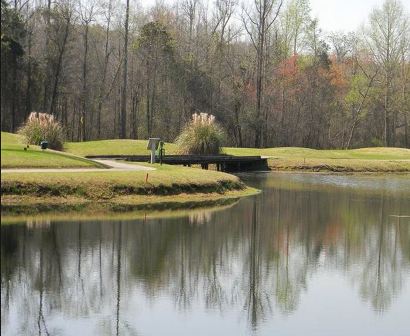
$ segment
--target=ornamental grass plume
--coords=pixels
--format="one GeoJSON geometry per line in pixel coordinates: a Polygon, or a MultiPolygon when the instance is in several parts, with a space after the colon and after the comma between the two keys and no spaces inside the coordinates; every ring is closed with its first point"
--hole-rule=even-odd
{"type": "Polygon", "coordinates": [[[47,141],[49,148],[57,150],[62,150],[64,141],[64,130],[60,124],[53,115],[45,113],[31,112],[27,120],[23,125],[18,131],[18,133],[25,137],[27,144],[39,145],[41,141],[47,141]]]}
{"type": "Polygon", "coordinates": [[[221,145],[224,139],[224,133],[220,126],[216,122],[214,116],[206,113],[194,113],[191,120],[185,127],[177,138],[176,141],[180,154],[200,154],[205,155],[218,154],[220,153],[221,145]]]}

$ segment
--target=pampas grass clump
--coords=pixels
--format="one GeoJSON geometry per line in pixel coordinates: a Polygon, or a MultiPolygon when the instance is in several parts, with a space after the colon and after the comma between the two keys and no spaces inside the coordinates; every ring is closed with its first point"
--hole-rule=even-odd
{"type": "Polygon", "coordinates": [[[45,113],[32,112],[23,126],[19,129],[18,133],[25,137],[27,144],[39,145],[41,141],[46,140],[48,143],[49,148],[57,150],[62,150],[64,141],[64,132],[62,127],[59,122],[55,119],[53,115],[45,113]]]}
{"type": "Polygon", "coordinates": [[[193,114],[190,122],[185,127],[176,140],[176,143],[179,149],[179,154],[201,154],[206,155],[215,154],[219,154],[224,137],[224,132],[215,121],[215,116],[205,113],[201,113],[199,114],[193,114]]]}

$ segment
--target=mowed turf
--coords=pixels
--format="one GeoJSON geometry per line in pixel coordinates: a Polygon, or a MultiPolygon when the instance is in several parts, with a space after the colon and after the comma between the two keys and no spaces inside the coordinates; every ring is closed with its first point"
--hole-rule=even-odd
{"type": "MultiPolygon", "coordinates": [[[[156,170],[150,171],[112,171],[108,169],[97,171],[61,172],[6,172],[2,173],[1,180],[2,205],[19,208],[23,204],[35,208],[39,205],[54,208],[54,205],[70,203],[75,206],[84,202],[108,202],[114,205],[144,205],[158,203],[195,203],[208,202],[224,198],[237,198],[254,194],[259,191],[255,189],[246,187],[238,177],[225,173],[185,167],[162,165],[155,165],[156,170]]],[[[6,134],[2,143],[2,153],[16,151],[21,155],[28,154],[22,150],[23,145],[13,144],[20,140],[13,135],[6,134]]],[[[34,150],[46,167],[54,167],[49,160],[44,161],[44,156],[48,154],[54,161],[59,154],[59,160],[67,157],[72,159],[71,154],[66,155],[49,151],[44,152],[35,147],[34,150]]],[[[41,167],[37,161],[36,165],[25,163],[29,167],[41,167]]],[[[108,148],[105,144],[96,147],[108,148]]],[[[98,153],[107,153],[104,148],[98,153]]],[[[89,147],[82,152],[86,155],[89,147]]],[[[20,167],[25,167],[22,163],[18,163],[20,167]]],[[[89,160],[77,158],[86,162],[89,160]]],[[[15,166],[16,158],[13,158],[15,166]]],[[[2,168],[4,163],[2,157],[2,168]]],[[[90,143],[85,143],[86,147],[90,143]]]]}
{"type": "MultiPolygon", "coordinates": [[[[319,171],[354,172],[406,172],[410,171],[410,150],[402,148],[388,148],[384,147],[366,148],[346,150],[320,150],[296,147],[262,148],[264,149],[224,147],[222,153],[239,156],[257,155],[269,157],[269,166],[275,170],[296,170],[319,171]]],[[[66,150],[77,155],[148,155],[150,151],[146,150],[147,140],[103,140],[101,141],[92,141],[80,143],[66,143],[66,150]]],[[[169,143],[165,143],[166,154],[177,154],[177,148],[175,144],[169,143]]]]}
{"type": "Polygon", "coordinates": [[[242,148],[225,148],[225,152],[234,155],[259,155],[269,157],[268,163],[270,168],[274,170],[293,170],[316,171],[349,172],[410,172],[410,150],[402,148],[390,148],[384,147],[366,148],[346,150],[319,150],[306,148],[290,147],[284,147],[282,148],[268,148],[264,149],[242,148]]]}
{"type": "Polygon", "coordinates": [[[12,195],[53,196],[75,196],[95,200],[110,199],[123,195],[171,195],[201,193],[222,193],[232,190],[242,190],[246,186],[235,176],[220,172],[192,168],[157,164],[154,171],[132,171],[114,172],[107,170],[86,172],[67,173],[63,172],[21,173],[8,173],[2,174],[1,188],[2,196],[12,195]]]}
{"type": "Polygon", "coordinates": [[[284,158],[295,159],[299,158],[316,159],[347,159],[370,160],[410,160],[410,149],[399,148],[377,147],[356,149],[344,150],[321,150],[297,147],[289,147],[267,148],[258,149],[252,148],[237,148],[229,147],[224,149],[225,153],[233,155],[255,155],[268,156],[274,158],[284,158]]]}
{"type": "Polygon", "coordinates": [[[1,168],[93,168],[98,167],[102,168],[103,166],[95,162],[69,154],[48,149],[43,151],[39,146],[30,145],[30,146],[26,151],[24,150],[25,144],[23,139],[20,135],[5,132],[1,132],[1,168]]]}
{"type": "MultiPolygon", "coordinates": [[[[70,153],[81,156],[96,155],[147,155],[151,152],[147,148],[148,140],[117,139],[111,140],[102,140],[82,142],[67,142],[64,146],[64,150],[70,153]]],[[[164,147],[165,149],[165,154],[176,154],[177,150],[177,146],[172,143],[166,143],[164,147]]]]}
{"type": "MultiPolygon", "coordinates": [[[[343,150],[319,150],[306,148],[294,147],[262,148],[263,149],[224,147],[222,153],[239,156],[254,155],[269,156],[269,166],[276,170],[316,170],[348,172],[410,172],[410,149],[380,147],[343,150]]],[[[20,140],[19,136],[8,133],[2,133],[2,153],[5,157],[2,161],[2,167],[82,167],[90,165],[90,161],[67,157],[53,157],[57,160],[50,160],[48,156],[57,153],[52,151],[43,152],[34,146],[34,151],[29,150],[29,154],[23,152],[23,144],[15,145],[20,140]],[[7,144],[3,149],[3,142],[7,144]]],[[[111,140],[105,140],[81,142],[66,142],[64,151],[79,156],[98,155],[148,155],[147,140],[115,139],[111,140]]],[[[165,155],[178,154],[177,146],[172,143],[165,143],[165,155]]]]}
{"type": "MultiPolygon", "coordinates": [[[[297,158],[328,159],[349,159],[372,160],[410,160],[410,150],[402,148],[392,148],[382,147],[366,148],[346,150],[320,150],[298,147],[258,148],[244,148],[226,147],[222,149],[222,153],[239,156],[257,155],[281,158],[297,158]]],[[[112,140],[105,140],[82,142],[69,142],[65,144],[65,151],[81,156],[94,155],[148,155],[147,144],[147,140],[125,140],[116,139],[112,140]]],[[[177,153],[177,146],[172,143],[165,143],[166,154],[173,154],[177,153]]]]}

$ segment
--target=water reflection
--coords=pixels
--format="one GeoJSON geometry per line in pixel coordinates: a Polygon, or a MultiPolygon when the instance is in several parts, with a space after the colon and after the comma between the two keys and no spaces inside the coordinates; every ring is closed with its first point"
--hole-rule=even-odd
{"type": "MultiPolygon", "coordinates": [[[[410,219],[404,215],[409,215],[410,197],[382,192],[369,195],[348,190],[332,189],[296,190],[275,185],[265,188],[261,195],[245,200],[225,211],[211,214],[206,212],[181,218],[126,221],[61,222],[33,221],[18,225],[1,226],[1,318],[4,334],[66,335],[71,334],[129,335],[144,334],[145,330],[137,321],[144,310],[149,310],[152,317],[161,323],[164,307],[170,305],[188,319],[193,314],[200,311],[209,316],[217,312],[223,316],[234,313],[233,323],[244,320],[251,331],[258,332],[260,326],[270,324],[274,316],[287,316],[290,320],[300,306],[304,294],[308,293],[314,277],[329,273],[340,275],[348,281],[351,297],[360,297],[364,304],[379,314],[387,313],[410,280],[410,219]]],[[[272,177],[263,176],[254,181],[262,187],[272,182],[272,177]]],[[[153,325],[150,334],[160,334],[160,325],[153,325]]]]}

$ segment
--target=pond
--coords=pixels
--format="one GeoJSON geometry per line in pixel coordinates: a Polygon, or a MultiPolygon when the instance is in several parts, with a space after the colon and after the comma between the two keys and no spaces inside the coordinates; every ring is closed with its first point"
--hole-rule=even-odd
{"type": "Polygon", "coordinates": [[[263,190],[259,195],[244,199],[220,210],[197,210],[182,215],[150,218],[151,214],[136,220],[78,220],[56,221],[35,217],[22,223],[1,225],[1,330],[4,335],[310,335],[410,335],[410,176],[346,176],[319,174],[260,173],[241,176],[247,183],[263,190]]]}

